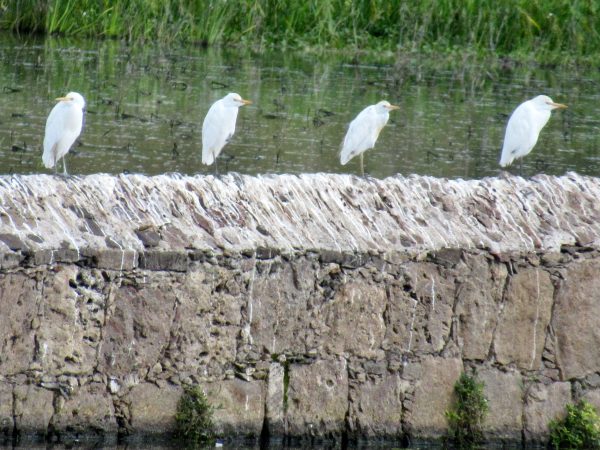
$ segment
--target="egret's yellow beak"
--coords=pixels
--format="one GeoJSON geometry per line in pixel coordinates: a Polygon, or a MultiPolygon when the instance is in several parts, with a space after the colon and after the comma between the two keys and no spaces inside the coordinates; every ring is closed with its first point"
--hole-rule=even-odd
{"type": "Polygon", "coordinates": [[[243,99],[242,98],[241,102],[243,105],[247,105],[252,104],[252,101],[243,99]]]}
{"type": "Polygon", "coordinates": [[[548,102],[549,105],[554,107],[554,109],[565,109],[569,107],[567,105],[553,102],[548,102]]]}
{"type": "Polygon", "coordinates": [[[68,97],[59,97],[54,100],[58,101],[71,101],[72,99],[68,97]]]}
{"type": "Polygon", "coordinates": [[[389,104],[391,105],[387,106],[387,109],[391,111],[393,110],[397,110],[400,109],[400,106],[389,104]]]}

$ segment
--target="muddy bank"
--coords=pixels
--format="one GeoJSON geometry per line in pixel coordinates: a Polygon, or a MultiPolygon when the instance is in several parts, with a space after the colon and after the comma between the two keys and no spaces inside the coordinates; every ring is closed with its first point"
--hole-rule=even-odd
{"type": "Polygon", "coordinates": [[[474,371],[485,383],[491,411],[485,428],[491,440],[543,440],[549,420],[561,412],[566,403],[584,397],[600,407],[599,278],[600,180],[569,174],[563,177],[501,178],[467,181],[415,177],[366,180],[342,175],[186,177],[94,176],[66,179],[44,176],[0,177],[0,431],[7,440],[14,435],[89,436],[107,439],[172,431],[174,411],[184,384],[201,384],[218,408],[215,418],[225,435],[367,439],[434,439],[444,435],[453,384],[463,370],[474,371]]]}

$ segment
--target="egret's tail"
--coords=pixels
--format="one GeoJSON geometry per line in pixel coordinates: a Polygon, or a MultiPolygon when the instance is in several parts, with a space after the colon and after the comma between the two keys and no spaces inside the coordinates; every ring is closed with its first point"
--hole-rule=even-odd
{"type": "Polygon", "coordinates": [[[210,165],[214,163],[215,158],[214,157],[214,153],[211,151],[207,151],[203,150],[202,155],[202,163],[206,165],[210,165]]]}
{"type": "Polygon", "coordinates": [[[55,164],[55,157],[56,145],[55,145],[50,148],[46,147],[45,148],[45,149],[42,156],[43,163],[46,168],[53,168],[55,164]]]}
{"type": "Polygon", "coordinates": [[[355,153],[347,149],[343,148],[340,152],[340,164],[342,165],[346,165],[355,155],[355,153]]]}
{"type": "Polygon", "coordinates": [[[503,154],[499,162],[499,165],[504,168],[512,164],[514,158],[509,155],[505,155],[503,154]]]}

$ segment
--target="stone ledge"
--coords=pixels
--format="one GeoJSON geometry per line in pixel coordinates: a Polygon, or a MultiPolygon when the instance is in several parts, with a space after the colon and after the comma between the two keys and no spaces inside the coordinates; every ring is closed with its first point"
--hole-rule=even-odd
{"type": "MultiPolygon", "coordinates": [[[[219,254],[251,253],[268,260],[280,254],[294,254],[311,250],[319,253],[323,262],[340,263],[349,268],[361,266],[360,254],[407,253],[411,258],[421,253],[445,249],[479,249],[498,254],[505,252],[559,251],[570,247],[598,249],[600,244],[600,180],[571,173],[562,177],[538,176],[528,180],[518,177],[488,178],[481,180],[450,180],[416,176],[392,177],[382,180],[334,174],[276,175],[257,177],[234,175],[197,177],[124,175],[112,176],[102,174],[68,178],[39,175],[3,177],[9,181],[0,185],[2,214],[9,219],[0,221],[0,253],[28,256],[29,264],[48,264],[52,262],[76,262],[87,256],[82,249],[98,252],[108,249],[130,253],[124,258],[126,266],[135,266],[135,255],[147,252],[146,267],[168,267],[168,261],[157,261],[158,254],[172,252],[209,251],[219,254]]],[[[116,254],[95,260],[100,267],[118,265],[116,254]]],[[[437,255],[451,263],[458,255],[437,255]]],[[[6,260],[7,267],[15,262],[6,260]]]]}

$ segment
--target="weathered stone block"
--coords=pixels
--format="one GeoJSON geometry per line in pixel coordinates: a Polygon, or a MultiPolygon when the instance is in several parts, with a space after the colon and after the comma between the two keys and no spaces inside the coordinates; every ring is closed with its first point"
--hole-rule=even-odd
{"type": "Polygon", "coordinates": [[[34,356],[35,334],[32,325],[38,313],[38,304],[40,297],[37,281],[23,273],[0,274],[0,375],[10,375],[25,372],[34,356]]]}
{"type": "Polygon", "coordinates": [[[10,439],[12,436],[14,426],[13,411],[13,386],[6,382],[0,381],[0,443],[4,437],[4,439],[10,439]]]}
{"type": "Polygon", "coordinates": [[[103,269],[118,270],[118,271],[131,270],[137,267],[139,253],[135,250],[123,248],[124,249],[118,249],[106,248],[108,249],[96,250],[88,250],[87,252],[91,257],[93,266],[103,269]]]}
{"type": "Polygon", "coordinates": [[[66,241],[62,241],[60,248],[52,250],[51,263],[74,263],[80,260],[81,255],[78,249],[71,247],[71,243],[66,241]]]}
{"type": "Polygon", "coordinates": [[[402,285],[394,285],[390,287],[390,294],[388,314],[389,319],[384,346],[385,349],[394,348],[403,352],[426,353],[440,352],[444,347],[449,335],[452,322],[455,280],[450,272],[439,273],[441,269],[430,263],[408,263],[403,268],[404,280],[402,285]]]}
{"type": "Polygon", "coordinates": [[[522,269],[510,278],[506,295],[504,308],[500,317],[494,342],[494,346],[497,362],[506,365],[513,363],[524,370],[532,370],[539,369],[541,365],[541,358],[546,337],[546,330],[551,317],[553,301],[554,289],[548,273],[538,268],[522,269]]]}
{"type": "Polygon", "coordinates": [[[27,250],[26,244],[22,241],[20,237],[14,234],[10,233],[0,233],[0,241],[4,243],[10,250],[15,251],[27,250]]]}
{"type": "Polygon", "coordinates": [[[484,383],[484,394],[488,401],[489,409],[487,418],[484,424],[484,431],[487,438],[491,440],[520,440],[523,426],[522,420],[523,412],[523,400],[524,396],[523,387],[523,381],[519,372],[504,372],[491,368],[478,371],[476,377],[484,383]]]}
{"type": "Polygon", "coordinates": [[[278,363],[274,362],[270,364],[267,384],[266,405],[266,416],[269,433],[274,436],[283,436],[285,431],[284,416],[285,412],[284,403],[284,366],[278,363]]]}
{"type": "Polygon", "coordinates": [[[408,429],[414,438],[425,439],[432,438],[436,439],[442,437],[447,432],[447,422],[444,411],[448,411],[452,404],[454,386],[463,370],[462,360],[455,358],[448,359],[437,357],[427,356],[419,363],[409,363],[407,370],[414,378],[412,395],[409,404],[406,405],[407,409],[405,420],[408,429]]]}
{"type": "Polygon", "coordinates": [[[14,387],[16,429],[20,432],[25,434],[40,433],[44,434],[47,430],[49,423],[54,411],[53,404],[53,400],[54,396],[53,392],[33,385],[19,385],[14,387]]]}
{"type": "Polygon", "coordinates": [[[556,362],[563,380],[583,377],[591,373],[600,371],[600,276],[600,260],[582,260],[572,262],[563,272],[564,281],[559,285],[556,295],[552,325],[555,336],[555,344],[556,362]]]}
{"type": "Polygon", "coordinates": [[[31,256],[30,255],[32,265],[37,266],[46,265],[55,262],[54,255],[54,250],[46,249],[41,249],[39,250],[33,250],[31,256]]]}
{"type": "MultiPolygon", "coordinates": [[[[12,269],[20,266],[26,259],[25,255],[20,252],[0,252],[0,269],[5,270],[12,269]]],[[[29,256],[31,253],[28,251],[26,254],[29,256]]]]}
{"type": "Polygon", "coordinates": [[[293,436],[308,435],[320,437],[330,435],[341,434],[344,428],[344,422],[348,407],[348,374],[345,360],[320,360],[308,365],[291,364],[289,368],[289,383],[287,393],[288,400],[287,404],[286,419],[288,426],[288,433],[293,436]]]}
{"type": "Polygon", "coordinates": [[[179,400],[183,392],[182,388],[178,386],[168,385],[161,387],[148,383],[142,383],[133,387],[125,397],[125,401],[129,406],[131,427],[135,433],[150,434],[170,433],[174,431],[175,427],[175,416],[179,400]]]}
{"type": "Polygon", "coordinates": [[[123,376],[141,369],[148,369],[154,366],[169,342],[171,325],[173,321],[176,298],[170,286],[173,281],[172,277],[155,274],[152,278],[152,284],[139,287],[129,286],[124,286],[117,290],[113,301],[109,309],[109,313],[104,330],[102,344],[100,360],[100,367],[104,373],[116,376],[123,376]]]}
{"type": "Polygon", "coordinates": [[[332,300],[321,306],[321,319],[327,327],[321,339],[326,353],[330,355],[344,355],[349,354],[353,356],[376,359],[383,359],[382,343],[385,335],[386,327],[384,320],[384,314],[387,303],[387,296],[384,287],[366,282],[348,282],[338,290],[332,300]]]}
{"type": "Polygon", "coordinates": [[[525,400],[524,418],[525,422],[524,427],[525,432],[524,436],[527,441],[547,441],[549,434],[549,430],[548,425],[551,420],[559,419],[564,417],[566,413],[566,405],[572,402],[571,389],[570,383],[563,383],[559,382],[546,385],[540,383],[536,383],[530,386],[526,393],[525,400]]]}
{"type": "Polygon", "coordinates": [[[117,433],[118,429],[113,402],[111,397],[104,384],[93,383],[84,386],[74,391],[62,404],[60,408],[53,418],[52,424],[55,429],[60,432],[66,431],[83,433],[92,430],[97,433],[117,433]]]}
{"type": "Polygon", "coordinates": [[[458,286],[456,292],[457,301],[456,312],[458,337],[463,357],[468,360],[487,360],[493,337],[493,332],[497,325],[499,306],[502,298],[506,274],[506,266],[499,264],[491,264],[484,255],[475,255],[463,254],[466,264],[466,274],[458,286]]]}
{"type": "Polygon", "coordinates": [[[287,353],[305,353],[314,342],[314,334],[309,325],[310,321],[311,297],[314,288],[309,284],[304,286],[310,280],[314,282],[315,274],[310,262],[303,260],[290,264],[275,260],[257,262],[259,268],[253,268],[249,283],[248,313],[251,314],[250,332],[251,340],[256,349],[265,349],[274,354],[287,353]]]}
{"type": "Polygon", "coordinates": [[[225,371],[231,367],[236,358],[237,344],[241,329],[242,309],[248,302],[242,295],[231,295],[230,291],[236,291],[237,284],[233,272],[205,264],[198,270],[192,270],[185,274],[179,286],[175,287],[174,293],[177,297],[178,304],[173,322],[172,337],[168,347],[168,353],[172,362],[177,370],[192,372],[203,378],[221,379],[225,371]]]}
{"type": "Polygon", "coordinates": [[[385,374],[382,378],[368,379],[361,383],[354,383],[350,385],[350,406],[348,420],[351,434],[364,438],[398,438],[402,432],[402,402],[404,386],[398,374],[385,374]]]}
{"type": "Polygon", "coordinates": [[[233,379],[204,384],[205,392],[210,403],[216,408],[214,412],[214,420],[217,433],[229,436],[251,436],[256,437],[260,436],[264,420],[266,385],[263,381],[245,381],[238,379],[233,379]]]}
{"type": "Polygon", "coordinates": [[[36,331],[35,339],[36,343],[35,363],[40,365],[45,372],[54,375],[65,373],[74,374],[87,374],[92,373],[95,365],[97,348],[100,337],[103,318],[97,318],[104,314],[95,308],[102,308],[103,305],[86,304],[88,297],[80,294],[71,286],[76,284],[79,268],[73,265],[58,265],[52,274],[44,279],[43,300],[38,311],[39,326],[36,331]],[[92,320],[92,316],[96,316],[96,320],[92,320]]]}
{"type": "Polygon", "coordinates": [[[187,253],[179,251],[159,250],[147,250],[139,254],[139,268],[154,271],[166,271],[185,272],[188,268],[189,261],[187,253]]]}
{"type": "Polygon", "coordinates": [[[593,405],[596,409],[596,411],[600,413],[600,389],[593,389],[586,392],[585,393],[582,397],[582,399],[588,402],[593,405]]]}
{"type": "Polygon", "coordinates": [[[158,246],[162,238],[159,230],[153,227],[141,229],[140,228],[136,229],[135,232],[137,236],[143,244],[145,248],[152,248],[158,246]]]}

